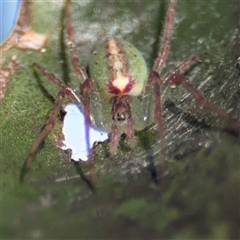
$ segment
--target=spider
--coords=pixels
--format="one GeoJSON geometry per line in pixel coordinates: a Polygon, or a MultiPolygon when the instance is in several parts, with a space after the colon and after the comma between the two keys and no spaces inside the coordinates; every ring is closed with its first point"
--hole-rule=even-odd
{"type": "MultiPolygon", "coordinates": [[[[76,90],[62,81],[39,65],[35,64],[36,68],[51,81],[61,88],[55,100],[54,106],[51,112],[45,127],[35,141],[30,152],[26,162],[27,168],[30,168],[34,156],[40,144],[53,128],[57,117],[66,97],[72,102],[76,102],[83,107],[87,132],[94,123],[91,117],[91,111],[94,104],[98,106],[99,118],[100,124],[106,131],[110,132],[110,153],[114,154],[117,150],[118,143],[122,134],[126,135],[131,147],[135,146],[134,130],[138,128],[139,115],[142,119],[142,127],[146,122],[147,109],[145,96],[153,94],[154,100],[154,115],[159,134],[160,144],[160,160],[159,169],[164,169],[166,158],[166,145],[164,133],[164,123],[162,114],[161,87],[166,86],[174,87],[181,83],[193,96],[200,105],[207,108],[216,113],[227,121],[237,134],[239,130],[236,121],[232,119],[225,111],[207,101],[200,91],[193,87],[191,83],[184,77],[183,72],[204,56],[204,54],[197,55],[183,60],[173,71],[169,72],[162,76],[161,73],[167,59],[170,49],[170,44],[174,28],[175,10],[177,0],[170,0],[165,19],[162,44],[153,65],[152,69],[148,70],[145,62],[139,51],[132,45],[124,40],[112,37],[107,39],[95,49],[89,64],[89,76],[84,68],[79,65],[79,60],[76,52],[75,33],[71,20],[71,16],[69,8],[70,0],[67,0],[64,5],[66,17],[65,22],[65,26],[67,33],[67,41],[69,49],[71,62],[75,74],[78,78],[80,82],[80,91],[76,90]],[[136,112],[132,106],[138,105],[136,112]],[[100,100],[103,104],[98,104],[100,100]]],[[[78,162],[81,159],[73,159],[78,162]]],[[[90,158],[89,163],[93,160],[90,158]]]]}

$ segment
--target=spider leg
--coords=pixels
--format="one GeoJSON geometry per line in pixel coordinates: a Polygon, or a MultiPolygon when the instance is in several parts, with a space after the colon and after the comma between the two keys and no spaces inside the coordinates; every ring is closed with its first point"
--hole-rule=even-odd
{"type": "Polygon", "coordinates": [[[116,153],[117,148],[121,134],[119,130],[117,125],[116,124],[112,124],[111,131],[110,150],[110,154],[113,155],[116,153]]]}
{"type": "Polygon", "coordinates": [[[57,85],[62,89],[65,89],[65,93],[72,102],[76,101],[80,103],[82,102],[80,98],[78,93],[70,86],[65,84],[63,81],[58,78],[53,74],[49,72],[44,68],[38,64],[36,63],[32,64],[44,75],[52,82],[57,85]]]}
{"type": "Polygon", "coordinates": [[[97,91],[95,91],[95,84],[94,79],[90,79],[87,74],[85,70],[79,63],[79,59],[76,48],[75,35],[75,31],[72,25],[71,15],[70,10],[70,5],[71,1],[70,0],[66,0],[65,5],[65,14],[66,18],[65,25],[66,28],[68,41],[67,42],[69,47],[70,55],[71,62],[75,73],[81,84],[81,93],[83,98],[84,106],[84,111],[87,116],[88,114],[87,118],[90,119],[90,107],[92,107],[93,111],[97,111],[97,116],[95,118],[99,124],[105,123],[105,117],[101,114],[103,110],[103,105],[102,107],[101,99],[97,91]],[[90,105],[90,97],[94,99],[94,103],[92,100],[90,105]]]}
{"type": "Polygon", "coordinates": [[[45,138],[53,129],[55,125],[56,119],[58,115],[63,102],[65,97],[65,90],[64,88],[60,90],[55,100],[54,106],[50,114],[47,122],[44,128],[40,133],[33,144],[27,159],[25,163],[25,167],[28,169],[30,169],[32,162],[36,152],[39,147],[39,146],[45,138]]]}
{"type": "MultiPolygon", "coordinates": [[[[79,58],[77,54],[75,38],[75,31],[72,25],[72,23],[70,11],[70,0],[66,0],[65,5],[65,14],[66,20],[65,25],[67,33],[67,37],[68,39],[67,44],[69,48],[71,63],[73,67],[75,73],[81,85],[81,90],[80,92],[82,97],[81,99],[83,103],[85,116],[85,124],[86,128],[85,130],[86,134],[86,138],[89,139],[90,127],[91,122],[90,113],[90,98],[91,94],[95,89],[95,85],[93,80],[89,78],[86,72],[83,67],[80,66],[79,62],[79,58]]],[[[89,165],[93,165],[93,168],[91,170],[93,178],[93,181],[96,182],[96,175],[94,167],[94,161],[93,163],[92,153],[89,145],[89,141],[87,141],[88,147],[90,150],[89,162],[88,160],[89,165]]]]}
{"type": "Polygon", "coordinates": [[[151,71],[149,72],[148,83],[151,84],[154,94],[155,105],[154,110],[154,114],[157,124],[160,140],[160,148],[161,162],[159,171],[165,167],[166,153],[166,144],[164,131],[163,112],[161,100],[161,82],[162,82],[158,73],[154,71],[151,71]]]}
{"type": "Polygon", "coordinates": [[[207,55],[207,53],[203,53],[203,54],[196,55],[188,58],[182,61],[173,71],[166,73],[162,79],[163,79],[163,84],[167,84],[166,83],[169,85],[170,84],[170,87],[174,88],[177,85],[172,81],[170,82],[172,83],[167,83],[167,81],[172,74],[175,73],[181,73],[185,71],[192,65],[198,61],[203,58],[207,55]]]}
{"type": "MultiPolygon", "coordinates": [[[[65,93],[72,101],[76,100],[81,103],[82,101],[79,97],[77,93],[69,86],[68,86],[62,81],[53,74],[48,72],[48,71],[41,66],[35,63],[34,62],[34,66],[44,75],[51,81],[60,87],[60,88],[65,89],[65,93]]],[[[85,122],[86,120],[85,126],[89,126],[87,127],[86,128],[86,133],[89,140],[89,129],[91,121],[90,120],[90,109],[91,108],[85,107],[90,105],[89,98],[92,86],[91,84],[93,84],[91,80],[92,79],[85,79],[87,80],[83,83],[82,92],[83,100],[85,116],[85,122]]],[[[90,150],[90,145],[89,148],[90,150]]]]}
{"type": "Polygon", "coordinates": [[[131,148],[133,149],[135,146],[134,129],[134,120],[131,118],[130,117],[127,121],[127,129],[126,134],[128,138],[130,145],[131,148]]]}
{"type": "Polygon", "coordinates": [[[155,71],[160,75],[162,68],[163,68],[169,53],[170,48],[170,44],[173,32],[174,25],[175,11],[176,0],[170,0],[169,6],[168,9],[165,20],[164,26],[164,30],[163,37],[162,46],[159,52],[158,56],[155,60],[153,68],[154,72],[155,71]]]}
{"type": "MultiPolygon", "coordinates": [[[[91,78],[87,78],[82,85],[81,92],[81,94],[83,98],[83,102],[85,117],[85,135],[87,140],[88,138],[87,145],[88,145],[87,148],[90,149],[89,160],[90,165],[94,165],[92,154],[92,148],[91,150],[89,139],[90,141],[90,134],[89,136],[90,130],[91,121],[90,114],[90,98],[91,94],[95,89],[95,85],[91,78]]],[[[93,178],[93,181],[97,180],[95,179],[97,178],[93,178]]],[[[95,175],[97,174],[92,174],[95,175]]]]}
{"type": "Polygon", "coordinates": [[[83,67],[80,66],[76,48],[75,35],[75,31],[72,25],[70,10],[70,0],[67,0],[65,3],[66,24],[67,35],[68,39],[67,43],[69,48],[71,62],[75,73],[81,84],[81,94],[83,99],[84,111],[84,112],[86,116],[86,126],[88,126],[85,132],[89,132],[89,127],[91,122],[90,117],[90,98],[91,94],[95,88],[95,85],[93,80],[89,78],[88,77],[86,72],[83,67]]]}
{"type": "Polygon", "coordinates": [[[228,122],[231,127],[238,136],[240,127],[237,121],[231,118],[227,112],[226,111],[219,108],[215,105],[211,103],[204,97],[200,91],[196,88],[181,74],[177,71],[174,71],[174,73],[170,75],[168,79],[167,78],[167,83],[171,85],[181,84],[184,87],[190,92],[197,101],[199,105],[209,109],[217,114],[221,117],[227,122],[228,122]]]}
{"type": "Polygon", "coordinates": [[[175,13],[176,0],[170,0],[170,1],[165,19],[162,46],[160,50],[159,51],[158,56],[155,60],[152,70],[150,70],[148,80],[148,84],[151,85],[154,93],[155,106],[154,109],[154,115],[157,122],[157,124],[160,140],[160,148],[161,162],[159,170],[164,169],[166,156],[166,144],[164,130],[163,113],[161,99],[161,84],[163,84],[163,82],[160,78],[160,74],[168,56],[170,48],[170,44],[173,32],[174,25],[175,13]]]}
{"type": "Polygon", "coordinates": [[[82,85],[81,90],[81,94],[83,98],[84,111],[87,116],[86,115],[87,121],[87,122],[90,126],[91,122],[90,115],[90,98],[91,94],[96,88],[93,80],[89,78],[87,78],[82,85]]]}
{"type": "Polygon", "coordinates": [[[53,74],[49,72],[44,68],[38,64],[36,63],[34,63],[33,66],[35,67],[45,76],[51,81],[57,85],[61,88],[66,88],[67,85],[53,74]]]}
{"type": "Polygon", "coordinates": [[[70,53],[71,62],[74,69],[74,71],[80,82],[81,83],[82,83],[88,78],[84,68],[81,67],[79,63],[79,59],[77,55],[75,39],[75,33],[74,29],[72,25],[71,16],[69,7],[70,3],[70,0],[67,0],[65,3],[66,24],[67,35],[68,39],[68,45],[70,53]]]}

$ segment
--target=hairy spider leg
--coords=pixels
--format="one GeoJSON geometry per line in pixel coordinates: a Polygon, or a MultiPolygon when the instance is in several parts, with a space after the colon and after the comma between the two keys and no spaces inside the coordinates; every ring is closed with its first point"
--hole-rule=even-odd
{"type": "MultiPolygon", "coordinates": [[[[22,172],[20,177],[20,181],[22,182],[24,178],[25,173],[29,170],[32,164],[32,162],[37,150],[42,142],[46,137],[53,129],[55,125],[56,119],[59,113],[63,103],[66,96],[72,101],[76,101],[81,103],[81,100],[78,95],[71,87],[67,85],[53,74],[47,71],[41,66],[35,63],[34,62],[34,66],[44,75],[52,82],[60,87],[61,89],[57,95],[56,99],[55,100],[53,108],[50,114],[46,124],[44,128],[39,134],[34,143],[32,147],[25,163],[23,167],[22,172]]],[[[94,167],[94,163],[91,157],[91,155],[88,161],[89,162],[78,162],[78,164],[91,167],[90,172],[93,184],[95,185],[97,180],[96,179],[96,172],[94,167]]]]}
{"type": "Polygon", "coordinates": [[[238,135],[239,133],[239,125],[236,120],[231,118],[229,114],[224,110],[220,109],[219,107],[214,104],[210,103],[197,88],[196,88],[185,78],[183,74],[185,70],[186,70],[193,64],[203,58],[207,55],[207,53],[203,53],[189,58],[183,61],[177,66],[173,72],[168,72],[163,78],[163,82],[165,85],[169,85],[172,89],[173,88],[180,84],[189,92],[191,93],[198,103],[200,105],[211,110],[221,117],[230,125],[234,132],[238,135]]]}
{"type": "Polygon", "coordinates": [[[169,53],[170,47],[174,26],[175,14],[176,0],[170,0],[170,1],[165,19],[164,28],[163,38],[162,42],[162,46],[160,50],[157,58],[155,59],[153,68],[152,70],[157,72],[160,75],[163,68],[167,59],[169,53]]]}
{"type": "Polygon", "coordinates": [[[80,66],[79,62],[79,58],[77,54],[75,39],[75,31],[72,25],[70,10],[70,0],[67,0],[65,3],[66,24],[67,37],[68,39],[67,44],[69,48],[70,57],[73,68],[76,75],[81,85],[81,93],[83,98],[84,110],[87,114],[90,122],[90,95],[95,88],[95,85],[93,80],[89,78],[84,68],[80,66]]]}
{"type": "Polygon", "coordinates": [[[96,88],[95,89],[95,84],[93,80],[91,78],[87,78],[84,82],[81,87],[81,92],[82,100],[84,108],[84,112],[86,116],[85,116],[87,120],[88,124],[88,127],[91,123],[90,114],[90,98],[91,94],[96,88]]]}
{"type": "Polygon", "coordinates": [[[167,83],[169,83],[169,85],[175,85],[180,84],[185,88],[186,88],[188,92],[190,92],[195,99],[198,103],[200,105],[211,110],[213,112],[214,112],[221,117],[229,124],[236,135],[239,135],[239,129],[240,127],[237,121],[237,120],[231,118],[228,113],[224,110],[221,109],[207,100],[200,91],[196,88],[181,74],[180,75],[180,71],[174,71],[174,73],[170,74],[169,79],[168,77],[167,83]]]}
{"type": "MultiPolygon", "coordinates": [[[[91,122],[90,113],[90,97],[92,92],[96,89],[94,81],[90,78],[88,78],[88,76],[86,72],[83,67],[80,66],[79,62],[79,58],[77,54],[75,39],[75,31],[72,25],[70,10],[70,0],[66,0],[65,5],[65,22],[66,26],[65,26],[67,33],[67,37],[68,39],[67,44],[69,48],[70,57],[73,68],[74,71],[80,83],[80,91],[84,108],[83,107],[85,118],[86,123],[85,121],[86,130],[85,128],[87,139],[89,139],[89,135],[91,122]]],[[[95,185],[97,181],[96,172],[92,155],[92,150],[89,145],[87,149],[90,149],[90,154],[89,158],[88,163],[84,163],[87,165],[88,164],[92,166],[90,170],[93,183],[95,185]]],[[[87,141],[87,144],[89,144],[89,141],[87,141]]]]}
{"type": "Polygon", "coordinates": [[[153,90],[155,101],[154,115],[156,120],[159,133],[160,141],[160,150],[161,162],[159,170],[164,169],[166,158],[166,143],[164,129],[163,113],[161,99],[161,89],[162,81],[160,77],[160,74],[164,66],[168,56],[170,48],[170,44],[173,32],[174,25],[175,13],[176,0],[171,0],[168,7],[167,13],[165,19],[163,37],[162,46],[159,51],[158,56],[155,60],[152,70],[150,70],[148,79],[148,83],[151,84],[153,90]]]}
{"type": "Polygon", "coordinates": [[[78,100],[80,99],[76,99],[77,97],[73,89],[69,86],[68,86],[53,74],[47,71],[41,66],[35,63],[33,65],[44,75],[52,82],[60,87],[61,89],[57,95],[56,100],[55,98],[54,106],[50,114],[46,124],[44,128],[40,133],[34,143],[31,149],[25,165],[27,169],[30,169],[34,156],[39,146],[45,138],[53,129],[56,121],[56,117],[57,117],[60,111],[61,107],[66,95],[73,101],[74,99],[78,100]]]}
{"type": "Polygon", "coordinates": [[[121,134],[116,124],[112,124],[111,129],[110,147],[110,154],[113,155],[115,154],[118,146],[119,140],[121,136],[121,134]]]}
{"type": "Polygon", "coordinates": [[[155,100],[154,111],[154,115],[157,122],[158,132],[159,132],[160,144],[160,157],[161,155],[160,163],[159,172],[164,172],[162,171],[165,167],[166,155],[166,143],[164,129],[163,113],[161,97],[161,80],[159,74],[156,72],[151,70],[149,73],[148,82],[152,87],[154,95],[155,100]]]}
{"type": "MultiPolygon", "coordinates": [[[[57,85],[62,89],[62,88],[66,88],[68,86],[65,83],[58,78],[52,73],[48,72],[45,68],[40,65],[36,63],[34,63],[33,66],[35,67],[44,75],[52,82],[57,85]]],[[[72,90],[71,90],[72,92],[74,91],[72,90]]],[[[70,87],[69,88],[70,90],[70,87]]]]}
{"type": "Polygon", "coordinates": [[[83,83],[88,77],[86,71],[80,66],[79,62],[79,58],[77,54],[75,39],[75,31],[72,25],[71,16],[69,7],[70,3],[70,0],[66,0],[65,5],[65,22],[66,26],[65,27],[67,31],[67,37],[68,39],[67,44],[69,48],[70,56],[72,65],[74,69],[74,71],[80,82],[81,83],[83,83]]]}
{"type": "MultiPolygon", "coordinates": [[[[79,62],[79,58],[77,54],[75,38],[75,31],[72,25],[71,15],[70,10],[70,0],[66,0],[65,5],[65,26],[67,33],[67,40],[68,38],[67,44],[69,48],[70,57],[73,68],[74,71],[80,83],[80,91],[84,108],[85,117],[86,135],[89,140],[89,134],[91,121],[90,114],[90,98],[91,94],[95,89],[95,85],[93,80],[89,78],[84,68],[80,66],[79,62]]],[[[90,163],[92,160],[92,151],[90,150],[90,159],[89,157],[90,163]]],[[[90,149],[90,145],[89,148],[90,149]]]]}
{"type": "MultiPolygon", "coordinates": [[[[113,155],[116,153],[119,141],[122,134],[122,133],[119,129],[117,125],[113,123],[111,127],[111,131],[110,146],[110,154],[113,155]]],[[[127,121],[126,132],[125,132],[127,137],[129,141],[130,147],[133,149],[135,145],[134,130],[134,120],[131,118],[130,117],[127,121]]]]}
{"type": "MultiPolygon", "coordinates": [[[[81,87],[81,94],[82,98],[83,106],[85,121],[85,135],[87,139],[87,148],[90,149],[89,161],[93,163],[92,150],[90,146],[90,127],[91,123],[90,114],[90,97],[92,92],[95,88],[94,82],[89,78],[85,80],[81,87]]],[[[94,182],[96,182],[96,179],[94,179],[94,182]]]]}
{"type": "Polygon", "coordinates": [[[50,114],[46,124],[44,128],[40,133],[33,144],[25,164],[26,169],[30,169],[34,157],[36,152],[39,147],[39,146],[45,138],[53,129],[55,125],[56,119],[58,115],[65,97],[66,88],[62,88],[59,92],[55,100],[54,106],[50,114]]]}
{"type": "Polygon", "coordinates": [[[130,117],[127,121],[127,129],[126,134],[129,140],[130,147],[133,149],[135,146],[134,130],[134,120],[131,118],[130,117]]]}
{"type": "Polygon", "coordinates": [[[197,55],[186,59],[177,66],[173,72],[168,73],[161,79],[158,73],[154,71],[150,71],[149,76],[149,84],[152,84],[155,98],[155,106],[154,110],[155,114],[155,117],[158,123],[158,129],[160,137],[160,141],[161,159],[162,159],[161,163],[161,167],[164,168],[165,163],[166,149],[166,145],[164,131],[164,124],[163,117],[162,113],[163,113],[161,97],[161,86],[164,85],[169,85],[174,88],[173,82],[168,81],[169,77],[170,77],[174,74],[182,72],[187,69],[193,64],[207,54],[205,53],[203,54],[197,55]]]}
{"type": "MultiPolygon", "coordinates": [[[[35,63],[34,62],[34,66],[44,75],[51,81],[60,87],[60,88],[65,89],[65,96],[67,96],[72,102],[76,101],[80,103],[84,103],[84,102],[79,94],[75,92],[75,90],[70,87],[72,86],[67,85],[53,74],[48,72],[48,71],[41,66],[35,63]]],[[[86,135],[88,147],[88,149],[91,149],[89,143],[90,145],[89,137],[90,123],[91,125],[90,119],[91,118],[86,116],[88,115],[84,115],[85,117],[86,135]]],[[[91,150],[89,159],[87,163],[84,162],[81,164],[86,165],[92,165],[91,150]]],[[[91,84],[91,83],[90,79],[86,79],[90,81],[85,81],[82,85],[91,84]]],[[[88,98],[84,98],[88,100],[90,99],[88,98]]],[[[90,117],[90,112],[88,112],[89,114],[90,117]]],[[[89,89],[88,87],[87,90],[89,89]]]]}
{"type": "Polygon", "coordinates": [[[196,55],[183,60],[173,71],[166,73],[162,79],[163,79],[163,84],[168,85],[170,85],[171,88],[174,88],[176,85],[173,81],[171,82],[168,81],[169,77],[173,74],[180,73],[180,74],[182,73],[191,67],[193,64],[202,59],[207,55],[207,53],[203,53],[203,54],[196,55]]]}

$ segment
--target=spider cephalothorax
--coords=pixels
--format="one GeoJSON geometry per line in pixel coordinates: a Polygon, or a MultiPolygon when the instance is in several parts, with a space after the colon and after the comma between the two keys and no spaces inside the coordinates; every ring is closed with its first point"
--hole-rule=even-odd
{"type": "Polygon", "coordinates": [[[123,95],[121,96],[115,96],[110,99],[110,103],[112,104],[112,109],[111,114],[112,112],[112,118],[114,121],[118,121],[122,122],[128,120],[131,116],[131,108],[129,103],[131,102],[131,97],[127,95],[123,95]]]}

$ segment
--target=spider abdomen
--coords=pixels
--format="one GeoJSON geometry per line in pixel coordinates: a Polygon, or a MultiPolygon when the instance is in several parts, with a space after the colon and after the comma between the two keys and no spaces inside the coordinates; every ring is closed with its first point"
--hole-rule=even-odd
{"type": "Polygon", "coordinates": [[[94,81],[98,89],[102,93],[108,93],[114,95],[129,95],[136,96],[140,95],[147,79],[147,67],[145,61],[140,53],[134,46],[127,42],[127,41],[115,38],[109,38],[96,48],[91,59],[89,66],[89,70],[90,76],[94,81]]]}

